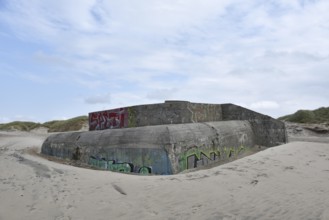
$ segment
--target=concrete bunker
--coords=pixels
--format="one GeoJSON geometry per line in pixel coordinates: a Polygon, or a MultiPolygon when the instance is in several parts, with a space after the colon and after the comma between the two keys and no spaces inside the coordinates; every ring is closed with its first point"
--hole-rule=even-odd
{"type": "Polygon", "coordinates": [[[237,158],[242,153],[257,146],[269,147],[281,144],[286,142],[285,124],[272,118],[232,104],[203,104],[180,101],[168,101],[160,104],[135,106],[105,111],[89,113],[90,132],[69,132],[53,134],[46,139],[42,146],[42,154],[67,159],[78,160],[82,163],[88,164],[99,169],[121,172],[162,175],[175,174],[191,168],[198,168],[224,160],[237,158]]]}

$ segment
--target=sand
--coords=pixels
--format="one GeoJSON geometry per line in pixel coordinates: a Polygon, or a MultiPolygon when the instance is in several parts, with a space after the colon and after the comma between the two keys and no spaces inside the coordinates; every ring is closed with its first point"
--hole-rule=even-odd
{"type": "Polygon", "coordinates": [[[169,176],[141,176],[92,170],[56,163],[32,154],[33,151],[40,151],[41,144],[48,134],[40,132],[0,132],[0,220],[19,220],[24,219],[43,220],[47,219],[56,220],[71,220],[132,219],[232,219],[314,219],[329,220],[329,145],[325,136],[321,143],[313,142],[291,142],[287,144],[271,148],[233,162],[209,169],[169,176]]]}

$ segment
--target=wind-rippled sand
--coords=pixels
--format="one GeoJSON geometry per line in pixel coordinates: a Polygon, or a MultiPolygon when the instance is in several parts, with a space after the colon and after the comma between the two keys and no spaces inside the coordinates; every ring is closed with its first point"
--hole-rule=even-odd
{"type": "Polygon", "coordinates": [[[293,142],[265,150],[258,153],[218,167],[183,174],[167,176],[140,176],[92,170],[56,163],[28,153],[32,149],[39,150],[46,135],[42,134],[18,132],[0,132],[0,220],[19,220],[24,219],[43,220],[48,219],[57,220],[140,219],[237,219],[314,219],[329,220],[329,143],[301,142],[293,142]]]}

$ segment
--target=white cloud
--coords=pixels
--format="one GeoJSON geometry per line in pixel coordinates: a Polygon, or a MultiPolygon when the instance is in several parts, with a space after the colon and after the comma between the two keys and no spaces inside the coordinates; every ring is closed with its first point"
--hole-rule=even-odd
{"type": "Polygon", "coordinates": [[[0,116],[0,123],[7,123],[11,121],[10,118],[2,116],[1,118],[0,116]]]}
{"type": "Polygon", "coordinates": [[[69,67],[73,65],[66,60],[57,55],[49,54],[47,54],[43,51],[39,50],[34,54],[34,58],[39,62],[42,64],[48,64],[52,66],[64,66],[64,67],[68,66],[69,67]]]}
{"type": "MultiPolygon", "coordinates": [[[[83,0],[78,3],[61,0],[52,2],[36,0],[27,2],[19,0],[12,0],[0,9],[0,23],[8,29],[0,30],[0,38],[8,40],[10,35],[24,51],[19,59],[13,58],[20,65],[5,63],[6,69],[30,81],[45,82],[62,82],[61,89],[66,89],[68,94],[80,93],[69,87],[84,89],[87,94],[99,94],[83,99],[85,103],[108,107],[146,103],[169,98],[201,102],[221,103],[225,102],[238,103],[246,103],[248,107],[265,111],[277,116],[288,113],[293,108],[303,105],[311,106],[328,104],[328,98],[324,95],[329,93],[328,87],[329,49],[329,15],[326,11],[329,7],[329,2],[324,0],[314,1],[284,1],[226,0],[222,1],[208,0],[197,0],[193,1],[179,0],[160,1],[142,0],[137,2],[125,0],[121,1],[109,1],[83,0]]],[[[0,52],[1,57],[6,58],[6,53],[0,52]]]]}
{"type": "Polygon", "coordinates": [[[264,109],[276,109],[280,107],[280,106],[277,102],[273,101],[258,101],[260,102],[251,103],[250,106],[251,109],[261,110],[264,109]]]}
{"type": "Polygon", "coordinates": [[[85,98],[85,102],[88,104],[102,104],[107,103],[107,104],[111,102],[111,94],[109,93],[105,93],[107,94],[99,94],[85,98]]]}
{"type": "Polygon", "coordinates": [[[147,95],[146,98],[151,99],[159,100],[160,101],[167,100],[173,97],[174,95],[178,90],[177,88],[173,88],[171,89],[158,89],[150,91],[147,95]]]}

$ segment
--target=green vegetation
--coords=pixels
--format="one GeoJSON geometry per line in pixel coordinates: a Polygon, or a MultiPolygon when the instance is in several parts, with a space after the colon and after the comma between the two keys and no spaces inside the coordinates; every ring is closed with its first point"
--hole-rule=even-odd
{"type": "Polygon", "coordinates": [[[46,122],[42,124],[40,123],[18,121],[16,121],[5,124],[0,124],[0,130],[10,130],[29,131],[37,128],[44,127],[49,128],[48,132],[58,132],[73,131],[80,130],[84,124],[88,123],[88,117],[86,116],[80,116],[78,117],[73,118],[66,120],[58,120],[46,122]]]}
{"type": "Polygon", "coordinates": [[[31,130],[42,126],[42,124],[38,123],[31,122],[15,121],[10,123],[4,124],[0,124],[0,130],[16,130],[25,131],[29,131],[31,130]]]}
{"type": "Polygon", "coordinates": [[[279,120],[283,120],[291,122],[302,123],[329,123],[329,107],[321,107],[321,108],[314,110],[298,110],[296,113],[278,118],[279,120]]]}

